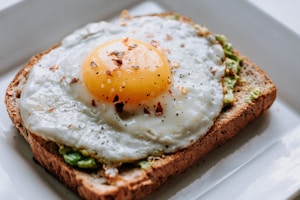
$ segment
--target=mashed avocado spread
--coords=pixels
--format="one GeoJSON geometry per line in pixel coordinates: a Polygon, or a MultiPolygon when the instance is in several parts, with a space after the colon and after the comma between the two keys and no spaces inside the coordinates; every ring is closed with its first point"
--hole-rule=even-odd
{"type": "Polygon", "coordinates": [[[60,146],[59,149],[59,155],[60,153],[63,157],[65,162],[72,166],[75,166],[79,168],[86,169],[94,169],[98,167],[100,165],[93,157],[89,156],[88,152],[84,150],[73,150],[72,148],[64,146],[60,146]]]}
{"type": "Polygon", "coordinates": [[[224,53],[226,58],[225,63],[226,67],[225,71],[225,75],[223,83],[224,88],[224,92],[223,107],[227,107],[231,105],[235,100],[234,93],[233,95],[235,83],[236,84],[239,77],[239,73],[241,66],[242,59],[233,53],[233,48],[232,44],[228,42],[226,37],[222,35],[215,35],[216,40],[223,46],[224,53]]]}

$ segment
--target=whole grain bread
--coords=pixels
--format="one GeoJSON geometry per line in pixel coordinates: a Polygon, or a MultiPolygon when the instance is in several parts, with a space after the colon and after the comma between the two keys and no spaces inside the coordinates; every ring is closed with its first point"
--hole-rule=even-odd
{"type": "MultiPolygon", "coordinates": [[[[60,44],[31,58],[27,64],[22,68],[14,78],[8,87],[6,92],[5,101],[9,115],[16,128],[29,144],[33,153],[34,159],[66,185],[79,195],[83,199],[95,200],[98,199],[141,199],[150,193],[155,190],[171,177],[183,171],[209,152],[216,148],[234,136],[249,123],[269,109],[276,97],[276,87],[262,69],[261,69],[248,58],[236,51],[234,52],[243,58],[243,65],[240,72],[240,80],[235,88],[234,93],[237,100],[230,108],[223,111],[222,112],[206,135],[187,148],[173,154],[165,155],[158,157],[152,157],[148,159],[151,164],[149,167],[143,168],[133,165],[126,165],[119,168],[119,172],[117,176],[111,178],[103,175],[103,170],[89,171],[85,171],[77,169],[65,163],[62,157],[58,152],[58,146],[53,142],[45,140],[25,128],[20,114],[19,103],[19,99],[32,67],[42,56],[48,53],[60,44]],[[253,100],[248,99],[253,89],[258,87],[260,88],[260,93],[259,97],[253,100]]],[[[187,23],[193,23],[189,18],[183,18],[187,23]]]]}

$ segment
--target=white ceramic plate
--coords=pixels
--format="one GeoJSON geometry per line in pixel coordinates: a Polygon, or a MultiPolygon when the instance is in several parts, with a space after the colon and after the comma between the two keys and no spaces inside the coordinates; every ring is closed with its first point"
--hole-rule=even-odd
{"type": "MultiPolygon", "coordinates": [[[[4,99],[5,89],[17,71],[30,56],[55,44],[65,35],[88,22],[111,19],[119,14],[122,9],[130,9],[134,15],[168,10],[177,12],[190,17],[197,22],[206,25],[212,32],[225,34],[238,50],[248,56],[264,69],[273,80],[278,87],[278,97],[271,109],[244,130],[235,138],[203,158],[193,167],[181,175],[173,178],[146,199],[276,199],[294,198],[300,188],[300,170],[296,167],[300,165],[300,94],[299,90],[300,82],[299,76],[300,72],[298,57],[300,50],[300,38],[250,4],[246,1],[233,1],[229,0],[217,1],[206,0],[198,1],[163,0],[148,2],[142,2],[137,0],[109,1],[91,0],[87,2],[67,0],[63,1],[23,1],[0,12],[0,74],[0,97],[4,99]]],[[[0,106],[0,199],[50,199],[79,199],[74,194],[33,161],[29,147],[13,128],[1,99],[0,106]]]]}

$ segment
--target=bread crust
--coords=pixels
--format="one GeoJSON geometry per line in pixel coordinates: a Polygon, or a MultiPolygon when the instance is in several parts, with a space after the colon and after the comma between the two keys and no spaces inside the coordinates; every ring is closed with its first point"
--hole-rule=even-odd
{"type": "MultiPolygon", "coordinates": [[[[137,167],[131,167],[122,169],[117,177],[109,180],[101,176],[97,171],[91,172],[82,171],[72,167],[65,163],[61,155],[58,154],[58,148],[56,144],[43,139],[25,128],[20,114],[19,101],[23,86],[25,85],[31,69],[36,62],[44,55],[60,45],[58,44],[50,49],[31,58],[27,64],[20,70],[8,87],[6,92],[5,101],[8,113],[15,127],[30,145],[35,160],[66,185],[74,191],[83,199],[95,200],[100,199],[140,199],[155,190],[171,177],[180,173],[192,165],[203,156],[224,143],[235,135],[248,124],[266,111],[272,104],[276,97],[276,87],[262,69],[261,69],[248,58],[237,52],[236,53],[243,58],[244,62],[243,66],[240,72],[240,76],[245,80],[246,84],[238,83],[234,92],[237,100],[230,109],[222,112],[206,135],[190,146],[173,154],[165,155],[159,158],[151,160],[151,167],[144,169],[137,167]],[[247,101],[251,91],[254,87],[260,87],[261,93],[259,97],[252,101],[247,101]]],[[[182,20],[190,23],[194,23],[186,17],[182,20]]],[[[161,15],[164,16],[169,15],[169,12],[161,15]]]]}

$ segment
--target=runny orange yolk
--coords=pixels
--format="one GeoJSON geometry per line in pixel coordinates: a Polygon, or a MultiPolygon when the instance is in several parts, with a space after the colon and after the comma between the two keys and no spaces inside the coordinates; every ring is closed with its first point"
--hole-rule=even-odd
{"type": "Polygon", "coordinates": [[[123,39],[118,39],[109,41],[97,47],[88,55],[83,64],[82,69],[83,82],[91,94],[92,94],[101,101],[109,102],[120,101],[124,103],[135,104],[155,97],[166,91],[170,85],[171,75],[171,70],[168,61],[163,53],[157,49],[157,45],[152,45],[140,40],[127,38],[123,39]]]}

